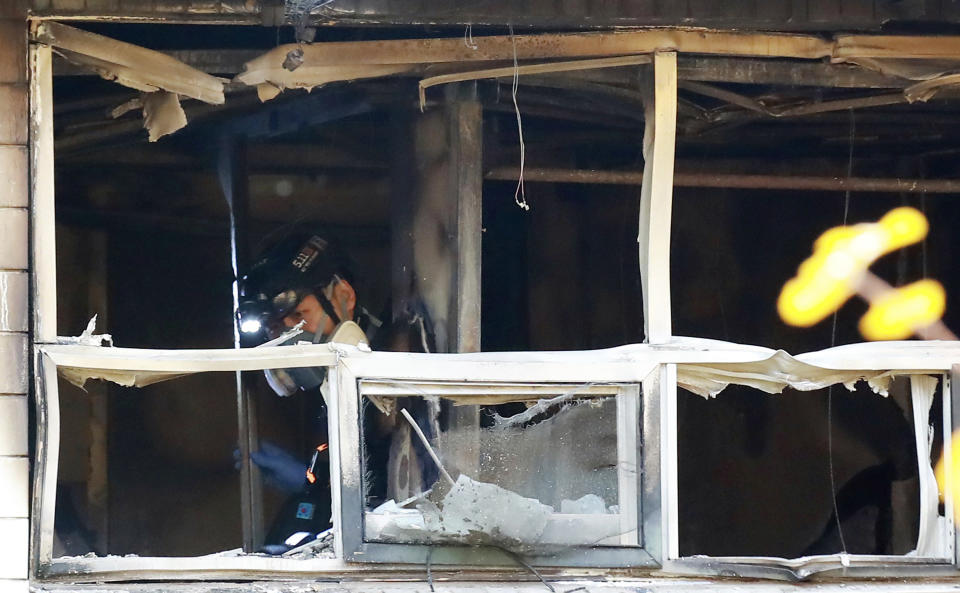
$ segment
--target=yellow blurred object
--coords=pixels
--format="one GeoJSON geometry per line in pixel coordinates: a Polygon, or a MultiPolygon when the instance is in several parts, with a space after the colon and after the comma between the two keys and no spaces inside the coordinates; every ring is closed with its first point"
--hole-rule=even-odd
{"type": "Polygon", "coordinates": [[[948,451],[944,450],[934,469],[934,474],[938,488],[939,496],[941,502],[945,502],[945,495],[950,492],[953,504],[955,516],[960,516],[960,430],[953,432],[952,443],[950,449],[950,471],[949,482],[946,475],[947,465],[946,459],[948,451]]]}
{"type": "Polygon", "coordinates": [[[777,307],[781,318],[791,326],[809,327],[822,320],[835,311],[855,293],[863,274],[876,259],[887,253],[922,240],[927,234],[929,225],[923,214],[914,208],[900,207],[889,212],[877,222],[830,228],[815,241],[813,254],[799,266],[797,275],[786,283],[778,299],[777,307]]]}
{"type": "Polygon", "coordinates": [[[939,320],[945,311],[946,301],[945,291],[941,284],[935,280],[925,279],[891,291],[873,301],[868,311],[860,320],[859,328],[864,337],[869,340],[892,340],[907,339],[919,328],[925,327],[939,320]]]}
{"type": "Polygon", "coordinates": [[[926,237],[929,227],[928,221],[919,210],[909,207],[900,207],[888,212],[877,224],[886,232],[886,247],[882,253],[886,253],[919,242],[926,237]]]}

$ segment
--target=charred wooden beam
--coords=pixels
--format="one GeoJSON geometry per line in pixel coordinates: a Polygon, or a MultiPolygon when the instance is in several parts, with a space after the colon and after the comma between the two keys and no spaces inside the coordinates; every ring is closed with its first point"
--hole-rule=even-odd
{"type": "MultiPolygon", "coordinates": [[[[248,149],[248,168],[251,173],[303,173],[333,170],[363,170],[375,175],[375,171],[386,171],[388,164],[385,157],[381,160],[346,149],[324,145],[276,143],[251,144],[248,149]]],[[[137,149],[127,146],[68,153],[58,159],[58,167],[85,168],[92,166],[118,166],[148,169],[173,169],[183,171],[205,170],[211,167],[210,159],[198,158],[194,153],[140,144],[137,149]]]]}
{"type": "Polygon", "coordinates": [[[776,85],[814,87],[859,88],[903,88],[911,82],[897,77],[888,76],[852,65],[792,60],[769,60],[727,57],[681,56],[678,65],[678,75],[681,80],[708,82],[723,82],[760,85],[776,85]]]}
{"type": "MultiPolygon", "coordinates": [[[[683,80],[763,85],[777,85],[807,87],[861,88],[902,88],[911,83],[901,78],[885,75],[852,65],[786,60],[709,56],[678,56],[678,77],[683,80]]],[[[260,50],[234,49],[185,49],[160,52],[203,72],[215,74],[236,74],[242,70],[244,64],[261,54],[260,50]]],[[[566,77],[631,87],[634,78],[630,69],[615,68],[566,73],[566,77]]],[[[54,61],[54,76],[83,76],[96,74],[90,70],[59,58],[54,61]]]]}
{"type": "Polygon", "coordinates": [[[161,53],[54,22],[44,22],[37,27],[36,40],[56,48],[59,54],[84,67],[90,68],[102,76],[125,86],[146,92],[163,90],[217,105],[224,103],[224,81],[200,71],[161,53]]]}
{"type": "MultiPolygon", "coordinates": [[[[944,180],[885,178],[765,175],[705,173],[687,173],[679,172],[674,174],[674,185],[684,187],[699,187],[741,189],[771,189],[791,191],[852,191],[874,193],[919,193],[942,194],[960,193],[960,179],[944,180]]],[[[569,169],[525,168],[523,174],[526,182],[571,183],[606,185],[642,185],[643,173],[638,171],[604,171],[569,169]]],[[[516,180],[520,172],[518,168],[502,167],[488,171],[485,178],[489,180],[516,180]]]]}
{"type": "MultiPolygon", "coordinates": [[[[229,231],[229,222],[226,218],[174,215],[163,215],[138,211],[98,210],[86,207],[58,207],[57,212],[57,222],[73,226],[111,231],[142,232],[216,238],[223,238],[229,231]]],[[[377,225],[349,225],[325,224],[324,228],[348,244],[363,246],[369,245],[382,246],[388,241],[389,234],[386,227],[377,225]]],[[[264,235],[276,229],[278,223],[274,221],[256,220],[251,219],[250,224],[251,234],[264,235]]]]}
{"type": "MultiPolygon", "coordinates": [[[[184,50],[168,50],[159,52],[183,63],[197,70],[211,74],[236,74],[241,70],[244,63],[254,58],[262,52],[258,50],[236,49],[186,49],[184,50]]],[[[94,75],[97,74],[88,68],[75,64],[63,58],[59,58],[54,60],[54,76],[81,76],[94,75]]]]}
{"type": "MultiPolygon", "coordinates": [[[[462,26],[473,22],[479,31],[481,25],[563,28],[597,28],[643,26],[731,27],[761,30],[878,30],[890,20],[932,23],[957,23],[958,13],[945,3],[935,2],[871,2],[867,0],[841,0],[829,3],[830,9],[824,12],[826,4],[796,0],[767,0],[755,6],[734,2],[692,2],[676,3],[639,0],[618,3],[607,0],[585,0],[558,2],[551,0],[529,0],[519,5],[511,0],[493,0],[477,3],[434,2],[430,3],[407,3],[390,0],[338,0],[334,6],[314,11],[311,22],[324,25],[462,26]]],[[[102,18],[130,22],[243,23],[276,26],[282,23],[273,6],[253,0],[153,0],[149,2],[125,0],[78,2],[74,0],[32,0],[33,14],[45,18],[102,18]]]]}

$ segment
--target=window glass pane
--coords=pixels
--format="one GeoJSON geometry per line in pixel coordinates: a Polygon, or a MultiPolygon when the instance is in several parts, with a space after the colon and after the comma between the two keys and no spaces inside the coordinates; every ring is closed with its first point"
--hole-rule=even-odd
{"type": "MultiPolygon", "coordinates": [[[[53,556],[76,555],[196,556],[238,549],[242,546],[241,490],[236,408],[236,375],[232,372],[210,372],[189,375],[136,389],[90,379],[83,391],[61,377],[59,384],[61,416],[60,453],[55,524],[56,542],[53,556]]],[[[259,420],[259,447],[252,453],[263,494],[263,538],[256,550],[279,553],[308,542],[330,528],[331,511],[326,407],[319,389],[297,390],[289,397],[280,397],[270,388],[265,371],[246,371],[243,378],[259,420]]],[[[323,372],[319,369],[281,369],[268,371],[274,383],[293,372],[323,372]]],[[[325,544],[309,556],[332,555],[332,536],[328,536],[325,544]]]]}
{"type": "MultiPolygon", "coordinates": [[[[603,546],[638,545],[636,449],[618,448],[618,388],[590,386],[553,386],[529,401],[530,407],[518,402],[486,405],[454,405],[450,400],[415,395],[415,387],[408,396],[380,398],[365,405],[363,413],[363,452],[366,494],[365,535],[368,541],[419,543],[493,544],[519,551],[554,545],[603,546]],[[406,410],[429,442],[450,479],[446,478],[400,410],[406,410]]],[[[624,443],[632,440],[626,435],[619,436],[624,443]]]]}
{"type": "MultiPolygon", "coordinates": [[[[681,389],[679,393],[680,422],[678,427],[680,556],[768,556],[788,558],[833,553],[904,555],[917,547],[920,513],[920,485],[909,377],[901,377],[892,382],[888,398],[873,393],[862,381],[852,393],[841,385],[813,392],[786,390],[780,395],[769,395],[747,387],[732,386],[710,401],[681,389]]],[[[928,416],[932,442],[930,458],[939,458],[942,433],[940,386],[928,416]]],[[[932,512],[942,515],[943,508],[932,512]]]]}

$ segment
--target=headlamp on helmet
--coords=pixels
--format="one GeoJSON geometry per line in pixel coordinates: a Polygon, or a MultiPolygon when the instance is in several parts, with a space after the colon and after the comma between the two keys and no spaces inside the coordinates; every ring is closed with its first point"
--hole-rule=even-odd
{"type": "Polygon", "coordinates": [[[341,274],[346,264],[328,241],[316,234],[299,233],[287,237],[263,254],[251,267],[249,272],[240,281],[240,305],[238,313],[243,345],[253,346],[280,335],[284,328],[283,319],[292,312],[307,295],[315,294],[329,315],[332,310],[323,294],[323,290],[341,274]]]}
{"type": "MultiPolygon", "coordinates": [[[[314,295],[335,325],[340,325],[341,319],[327,296],[328,288],[339,280],[349,267],[336,249],[318,234],[300,234],[289,236],[267,251],[256,261],[239,283],[240,301],[238,318],[242,346],[254,346],[281,335],[286,328],[283,320],[297,310],[298,305],[309,295],[314,295]]],[[[296,368],[265,371],[268,383],[279,395],[289,395],[297,391],[315,388],[324,381],[325,367],[313,368],[296,368]]],[[[324,336],[301,332],[288,338],[283,343],[320,342],[324,336]]]]}

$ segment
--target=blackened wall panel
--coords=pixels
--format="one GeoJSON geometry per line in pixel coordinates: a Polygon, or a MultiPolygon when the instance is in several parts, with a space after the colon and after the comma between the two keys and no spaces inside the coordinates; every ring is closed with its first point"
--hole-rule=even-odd
{"type": "Polygon", "coordinates": [[[840,0],[807,0],[808,12],[808,17],[812,23],[817,23],[822,22],[826,23],[833,22],[840,22],[841,17],[840,6],[840,0]]]}
{"type": "Polygon", "coordinates": [[[841,20],[850,19],[856,21],[860,21],[875,20],[875,0],[839,0],[839,10],[841,20]]]}
{"type": "Polygon", "coordinates": [[[941,4],[942,18],[949,19],[953,22],[956,22],[960,17],[960,0],[941,0],[941,4]]]}
{"type": "MultiPolygon", "coordinates": [[[[416,25],[421,24],[454,25],[466,24],[578,29],[618,26],[664,25],[773,30],[854,31],[877,31],[888,21],[934,22],[939,21],[960,22],[960,0],[478,0],[468,3],[451,0],[336,0],[336,10],[322,9],[318,17],[325,22],[416,25]]],[[[259,0],[122,0],[117,8],[101,0],[31,0],[36,13],[43,16],[66,14],[71,16],[143,18],[172,21],[208,21],[257,23],[261,21],[259,0]]]]}

